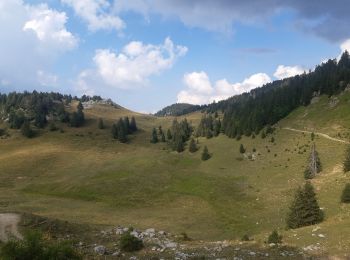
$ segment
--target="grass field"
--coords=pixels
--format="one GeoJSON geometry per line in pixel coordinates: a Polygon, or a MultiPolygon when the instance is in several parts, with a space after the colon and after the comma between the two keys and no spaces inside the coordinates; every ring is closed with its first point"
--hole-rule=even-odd
{"type": "MultiPolygon", "coordinates": [[[[291,231],[285,230],[285,217],[296,188],[304,182],[303,175],[312,142],[309,134],[297,133],[282,129],[287,126],[302,129],[310,129],[347,139],[350,125],[349,93],[339,96],[340,102],[332,109],[328,104],[328,97],[323,97],[316,103],[306,108],[299,108],[279,124],[274,134],[275,142],[271,144],[270,137],[264,139],[244,137],[239,141],[221,135],[213,139],[199,138],[199,147],[207,145],[212,156],[210,160],[204,162],[200,160],[201,149],[193,155],[186,151],[181,154],[168,150],[165,143],[153,144],[149,142],[151,129],[160,125],[167,130],[174,118],[158,118],[100,104],[84,112],[87,118],[86,126],[75,129],[61,125],[65,133],[43,131],[38,137],[31,139],[23,138],[18,131],[10,130],[11,137],[0,140],[0,211],[12,211],[27,212],[77,223],[113,226],[119,225],[146,228],[152,227],[175,233],[185,232],[194,239],[210,241],[228,239],[238,239],[247,234],[262,243],[273,229],[277,229],[283,234],[285,243],[302,247],[318,243],[323,251],[344,257],[350,249],[350,208],[339,203],[341,191],[350,178],[341,171],[346,145],[316,135],[315,143],[324,169],[312,182],[316,189],[320,204],[326,215],[326,220],[319,225],[320,229],[312,236],[312,226],[291,231]],[[130,138],[130,144],[121,144],[111,138],[110,125],[121,116],[134,115],[140,130],[130,138]],[[255,160],[250,160],[239,153],[239,147],[242,142],[250,153],[254,147],[257,151],[255,160]],[[101,116],[108,127],[103,130],[97,129],[97,120],[101,116]],[[324,234],[324,239],[317,234],[324,234]]],[[[198,124],[201,114],[195,113],[186,116],[194,125],[198,124]]]]}

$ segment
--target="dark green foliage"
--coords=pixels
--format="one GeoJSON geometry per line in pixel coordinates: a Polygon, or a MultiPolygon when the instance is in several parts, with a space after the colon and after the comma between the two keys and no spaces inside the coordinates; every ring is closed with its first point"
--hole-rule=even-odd
{"type": "Polygon", "coordinates": [[[113,138],[116,139],[118,139],[121,143],[125,143],[128,142],[128,134],[132,133],[137,130],[136,126],[136,122],[134,116],[133,119],[132,118],[131,123],[129,123],[129,118],[127,117],[123,117],[125,118],[120,118],[117,122],[117,123],[112,125],[112,130],[111,130],[113,138]]]}
{"type": "Polygon", "coordinates": [[[150,142],[154,144],[157,143],[158,143],[158,137],[157,133],[156,128],[153,128],[151,136],[150,142]]]}
{"type": "Polygon", "coordinates": [[[12,109],[9,115],[9,120],[10,128],[16,129],[20,129],[22,125],[25,121],[26,119],[23,111],[21,110],[16,111],[12,109]]]}
{"type": "Polygon", "coordinates": [[[35,114],[34,125],[39,128],[44,128],[47,123],[46,115],[43,113],[38,112],[38,113],[35,114]]]}
{"type": "Polygon", "coordinates": [[[81,102],[79,102],[77,107],[77,111],[72,113],[69,122],[70,120],[70,125],[73,127],[82,127],[85,122],[85,117],[83,111],[83,107],[81,102]]]}
{"type": "Polygon", "coordinates": [[[74,260],[83,259],[73,248],[68,242],[54,242],[44,241],[40,233],[31,232],[26,234],[23,240],[19,241],[11,240],[3,244],[1,247],[0,253],[1,259],[8,260],[67,260],[69,259],[74,260]]]}
{"type": "Polygon", "coordinates": [[[161,136],[163,133],[162,127],[160,125],[158,128],[158,134],[161,136]]]}
{"type": "Polygon", "coordinates": [[[130,124],[130,129],[131,133],[136,132],[137,131],[137,127],[135,118],[136,117],[132,116],[130,124]]]}
{"type": "Polygon", "coordinates": [[[266,134],[265,131],[262,131],[261,134],[261,138],[264,139],[266,138],[266,134]]]}
{"type": "Polygon", "coordinates": [[[250,239],[248,235],[246,234],[242,236],[244,237],[241,238],[241,241],[250,241],[250,239]]]}
{"type": "Polygon", "coordinates": [[[105,128],[104,123],[102,118],[99,118],[98,121],[98,129],[104,129],[105,128]]]}
{"type": "Polygon", "coordinates": [[[195,141],[192,137],[189,144],[189,152],[193,153],[197,151],[197,146],[195,141]]]}
{"type": "Polygon", "coordinates": [[[321,162],[315,147],[315,145],[313,145],[311,151],[311,153],[309,159],[309,163],[307,167],[304,172],[304,178],[307,179],[311,179],[315,177],[317,173],[321,172],[322,168],[321,162]]]}
{"type": "Polygon", "coordinates": [[[217,119],[213,118],[211,114],[206,114],[204,115],[203,115],[197,129],[196,134],[197,138],[199,136],[210,138],[212,138],[213,136],[217,136],[220,134],[221,130],[221,123],[220,119],[217,119]]]}
{"type": "Polygon", "coordinates": [[[68,123],[70,118],[69,119],[69,114],[65,109],[63,104],[60,104],[57,109],[57,116],[58,120],[64,123],[68,123]]]}
{"type": "Polygon", "coordinates": [[[297,228],[304,226],[313,225],[322,222],[324,218],[324,215],[318,204],[314,190],[314,189],[310,182],[306,182],[303,188],[299,188],[296,193],[293,201],[290,207],[290,211],[287,217],[287,227],[292,229],[297,228]]]}
{"type": "Polygon", "coordinates": [[[127,232],[127,233],[122,234],[119,242],[120,248],[122,251],[131,252],[140,250],[143,248],[143,244],[142,240],[139,239],[127,232]]]}
{"type": "Polygon", "coordinates": [[[0,128],[0,137],[7,135],[7,133],[6,129],[4,129],[0,128]]]}
{"type": "Polygon", "coordinates": [[[166,142],[166,140],[164,132],[161,133],[161,139],[160,137],[161,142],[166,142]]]}
{"type": "Polygon", "coordinates": [[[49,130],[51,131],[55,131],[59,129],[57,127],[55,123],[56,122],[50,121],[49,126],[49,130]]]}
{"type": "Polygon", "coordinates": [[[169,140],[173,139],[172,138],[171,130],[169,128],[167,131],[167,139],[169,140]]]}
{"type": "Polygon", "coordinates": [[[242,154],[243,154],[247,151],[246,150],[243,145],[244,144],[240,144],[239,152],[242,154]]]}
{"type": "Polygon", "coordinates": [[[35,136],[35,132],[32,129],[30,125],[30,123],[27,119],[22,125],[21,127],[21,131],[22,135],[28,138],[31,138],[35,136]]]}
{"type": "Polygon", "coordinates": [[[278,233],[275,229],[269,236],[267,241],[270,245],[272,243],[277,244],[281,244],[282,242],[282,236],[278,234],[278,233]]]}
{"type": "Polygon", "coordinates": [[[275,139],[272,135],[270,142],[271,140],[271,143],[274,143],[275,141],[275,139]]]}
{"type": "Polygon", "coordinates": [[[311,140],[314,141],[315,135],[313,131],[311,134],[311,140]]]}
{"type": "MultiPolygon", "coordinates": [[[[313,71],[281,80],[277,80],[243,94],[234,96],[228,99],[199,108],[207,112],[223,111],[224,115],[222,125],[224,133],[231,138],[235,138],[237,133],[246,134],[252,132],[258,132],[266,126],[272,126],[299,106],[304,106],[309,105],[316,92],[319,95],[325,95],[330,96],[338,94],[345,89],[346,83],[350,82],[350,69],[349,54],[345,52],[342,56],[338,63],[336,59],[331,59],[317,66],[313,71]],[[345,84],[339,84],[341,81],[345,84]]],[[[266,134],[270,134],[268,128],[266,134]]]]}
{"type": "Polygon", "coordinates": [[[188,123],[187,119],[182,120],[180,123],[175,119],[172,124],[171,131],[171,139],[169,142],[171,149],[175,151],[180,152],[184,151],[185,143],[190,137],[193,131],[192,126],[188,123]]]}
{"type": "Polygon", "coordinates": [[[183,103],[178,103],[171,105],[164,108],[156,113],[155,112],[155,116],[179,116],[183,115],[196,111],[200,109],[200,107],[199,105],[195,105],[183,103]]]}
{"type": "Polygon", "coordinates": [[[344,203],[350,203],[350,183],[347,183],[344,188],[341,196],[341,202],[344,203]]]}
{"type": "Polygon", "coordinates": [[[204,147],[201,157],[202,160],[205,161],[211,158],[211,154],[210,156],[207,146],[204,146],[204,147]]]}
{"type": "Polygon", "coordinates": [[[343,165],[344,172],[349,172],[350,170],[350,147],[348,147],[346,151],[345,159],[343,165]]]}

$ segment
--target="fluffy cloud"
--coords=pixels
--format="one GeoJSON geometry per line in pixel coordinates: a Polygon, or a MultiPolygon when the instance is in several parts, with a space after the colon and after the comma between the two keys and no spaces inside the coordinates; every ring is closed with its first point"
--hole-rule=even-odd
{"type": "Polygon", "coordinates": [[[146,44],[136,41],[131,42],[124,47],[120,53],[117,53],[108,49],[100,49],[96,51],[93,61],[95,65],[95,69],[85,70],[80,74],[76,85],[78,89],[85,91],[94,89],[93,86],[95,82],[103,82],[105,86],[126,89],[140,86],[146,84],[150,76],[158,74],[167,69],[171,68],[178,58],[185,55],[187,51],[186,47],[178,45],[174,45],[170,38],[166,38],[163,44],[158,45],[146,44]]]}
{"type": "Polygon", "coordinates": [[[289,66],[279,65],[277,68],[277,69],[274,74],[274,76],[278,79],[282,79],[290,77],[304,73],[305,69],[299,66],[289,66]]]}
{"type": "Polygon", "coordinates": [[[61,2],[68,5],[74,9],[75,13],[85,21],[88,25],[89,30],[93,31],[102,30],[118,30],[116,31],[122,30],[125,26],[124,21],[119,17],[115,15],[111,14],[107,12],[110,7],[110,3],[106,0],[61,0],[61,2]]]}
{"type": "Polygon", "coordinates": [[[324,0],[313,1],[297,0],[252,0],[248,1],[236,0],[218,0],[214,1],[210,0],[138,0],[115,0],[115,9],[119,12],[128,11],[132,11],[140,13],[146,16],[153,13],[160,14],[165,17],[170,18],[176,17],[186,25],[193,26],[218,31],[230,31],[234,22],[251,23],[265,23],[272,15],[277,14],[284,10],[293,11],[295,14],[295,24],[298,29],[316,34],[331,41],[341,41],[349,37],[348,29],[350,25],[350,17],[347,10],[348,0],[338,0],[334,1],[324,0]]]}
{"type": "Polygon", "coordinates": [[[50,87],[57,85],[58,80],[58,76],[51,73],[45,72],[41,70],[38,70],[37,73],[37,77],[38,81],[41,86],[50,87]]]}
{"type": "Polygon", "coordinates": [[[344,41],[340,46],[341,51],[342,53],[346,51],[346,49],[349,53],[350,49],[350,39],[348,39],[344,41]]]}
{"type": "Polygon", "coordinates": [[[25,23],[23,27],[23,31],[33,31],[41,43],[60,49],[66,49],[68,50],[76,47],[78,41],[76,37],[64,27],[67,21],[67,17],[65,13],[56,11],[48,8],[47,4],[42,4],[37,6],[27,6],[26,9],[28,10],[29,20],[25,23]]]}
{"type": "Polygon", "coordinates": [[[177,96],[177,102],[181,103],[200,104],[205,104],[226,99],[232,96],[247,92],[253,89],[261,86],[271,81],[270,77],[264,73],[260,73],[254,74],[249,77],[245,79],[241,82],[232,84],[227,81],[227,79],[223,79],[216,81],[213,85],[210,81],[206,73],[202,71],[203,72],[194,72],[184,75],[184,82],[188,89],[180,91],[177,96]]]}
{"type": "Polygon", "coordinates": [[[36,5],[25,5],[22,0],[0,0],[0,55],[1,59],[0,66],[0,81],[2,89],[13,90],[14,87],[19,90],[36,88],[40,88],[42,82],[47,82],[48,71],[52,65],[60,56],[64,52],[70,50],[76,46],[78,40],[65,26],[67,19],[66,13],[49,8],[46,4],[36,5]],[[46,76],[37,71],[46,71],[46,76]]]}

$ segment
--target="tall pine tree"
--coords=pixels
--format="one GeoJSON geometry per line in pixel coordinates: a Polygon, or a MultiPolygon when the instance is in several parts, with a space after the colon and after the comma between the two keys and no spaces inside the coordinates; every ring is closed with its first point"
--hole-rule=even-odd
{"type": "Polygon", "coordinates": [[[151,138],[150,142],[154,144],[157,143],[158,143],[158,139],[157,132],[155,128],[153,128],[151,136],[151,138]]]}
{"type": "Polygon", "coordinates": [[[312,225],[322,222],[324,218],[324,214],[320,208],[316,198],[316,193],[315,195],[314,189],[310,182],[306,182],[303,188],[299,188],[296,192],[294,200],[291,205],[289,213],[286,220],[288,228],[292,228],[293,229],[305,226],[312,225]]]}

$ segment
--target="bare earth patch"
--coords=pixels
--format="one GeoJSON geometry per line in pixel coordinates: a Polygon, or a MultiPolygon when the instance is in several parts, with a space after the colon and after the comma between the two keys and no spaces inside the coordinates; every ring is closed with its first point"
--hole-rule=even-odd
{"type": "Polygon", "coordinates": [[[22,239],[22,235],[19,233],[18,228],[18,222],[19,224],[21,218],[20,215],[12,213],[1,213],[0,216],[0,241],[1,241],[5,242],[9,240],[9,238],[14,237],[20,239],[22,239]]]}

